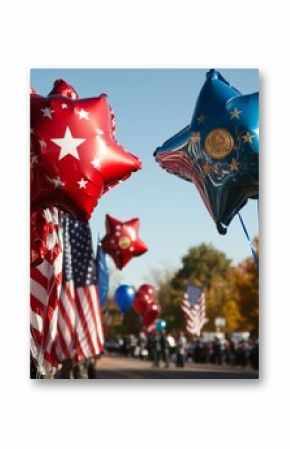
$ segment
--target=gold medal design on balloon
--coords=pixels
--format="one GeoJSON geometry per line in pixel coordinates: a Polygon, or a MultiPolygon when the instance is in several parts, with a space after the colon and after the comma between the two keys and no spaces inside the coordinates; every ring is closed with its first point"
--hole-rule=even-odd
{"type": "Polygon", "coordinates": [[[131,244],[131,240],[130,239],[128,236],[121,236],[118,241],[118,245],[121,249],[125,250],[129,248],[131,244]]]}
{"type": "Polygon", "coordinates": [[[217,128],[210,131],[207,135],[205,139],[205,151],[211,158],[216,159],[222,159],[226,157],[232,150],[234,146],[234,141],[232,136],[229,131],[223,128],[217,128]]]}

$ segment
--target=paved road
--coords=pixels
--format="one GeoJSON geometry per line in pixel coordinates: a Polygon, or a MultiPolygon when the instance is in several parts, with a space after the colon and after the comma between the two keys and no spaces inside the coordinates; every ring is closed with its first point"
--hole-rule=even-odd
{"type": "Polygon", "coordinates": [[[188,363],[184,369],[176,368],[173,364],[168,368],[163,368],[163,364],[161,368],[153,368],[151,362],[147,361],[141,361],[137,359],[103,356],[98,363],[98,378],[103,379],[258,379],[258,372],[249,368],[243,368],[223,366],[219,366],[207,364],[198,364],[188,363]]]}

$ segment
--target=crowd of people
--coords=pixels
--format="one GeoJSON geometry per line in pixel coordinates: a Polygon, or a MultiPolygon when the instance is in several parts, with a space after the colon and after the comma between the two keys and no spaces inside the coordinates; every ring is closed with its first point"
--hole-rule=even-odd
{"type": "MultiPolygon", "coordinates": [[[[125,357],[137,358],[141,360],[149,360],[155,368],[175,366],[178,368],[183,368],[187,365],[191,366],[195,363],[200,364],[206,364],[227,365],[247,368],[250,367],[258,371],[259,367],[259,344],[257,339],[233,339],[229,334],[222,338],[215,336],[211,339],[206,339],[198,337],[194,337],[189,340],[182,331],[173,335],[168,334],[165,329],[160,332],[155,331],[147,335],[142,331],[138,336],[132,334],[108,339],[105,344],[105,353],[110,353],[125,357]]],[[[97,369],[98,361],[101,355],[90,359],[81,361],[77,363],[73,363],[71,359],[66,360],[53,370],[50,376],[45,376],[45,378],[65,379],[93,379],[98,378],[98,373],[97,369]]],[[[37,373],[35,361],[31,358],[30,378],[44,378],[37,373]]]]}
{"type": "Polygon", "coordinates": [[[209,340],[198,337],[194,337],[188,340],[183,332],[172,335],[168,334],[164,330],[160,332],[155,331],[147,336],[143,331],[137,336],[132,334],[121,337],[116,337],[107,343],[106,347],[109,352],[116,352],[127,357],[137,357],[141,359],[148,359],[152,361],[154,367],[160,367],[163,363],[166,368],[172,363],[177,367],[183,368],[188,362],[199,363],[208,363],[221,365],[226,364],[231,366],[250,367],[258,370],[259,366],[259,344],[257,339],[234,339],[229,335],[222,338],[216,336],[209,340]]]}

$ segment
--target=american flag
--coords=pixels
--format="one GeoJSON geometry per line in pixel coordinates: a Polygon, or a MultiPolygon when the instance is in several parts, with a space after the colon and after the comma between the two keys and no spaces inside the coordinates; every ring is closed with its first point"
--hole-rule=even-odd
{"type": "MultiPolygon", "coordinates": [[[[101,318],[98,290],[96,283],[96,269],[90,228],[88,223],[82,223],[63,212],[58,212],[58,222],[54,216],[50,217],[58,231],[58,244],[62,249],[59,254],[61,258],[61,264],[57,267],[57,259],[53,259],[49,267],[42,264],[32,269],[33,285],[38,291],[37,298],[44,306],[41,314],[37,314],[38,324],[42,330],[42,339],[36,340],[35,320],[31,320],[33,343],[33,349],[32,353],[37,363],[39,372],[46,375],[57,363],[69,358],[76,361],[97,355],[102,352],[104,339],[101,318]],[[52,291],[44,285],[40,288],[34,270],[42,271],[46,279],[51,273],[52,285],[56,282],[58,287],[52,291]],[[53,320],[53,326],[48,326],[47,322],[53,320]],[[61,216],[61,222],[59,227],[59,216],[61,216]]],[[[30,291],[35,298],[35,288],[30,291]]]]}
{"type": "Polygon", "coordinates": [[[45,209],[38,209],[37,214],[43,215],[44,220],[41,222],[43,226],[47,225],[49,232],[45,237],[44,245],[46,249],[44,259],[40,264],[35,267],[31,268],[30,277],[30,318],[31,340],[31,352],[33,357],[36,362],[39,373],[44,374],[48,373],[53,366],[57,364],[56,349],[59,301],[62,285],[62,271],[63,253],[62,234],[60,228],[60,212],[56,207],[52,207],[45,209]]]}
{"type": "Polygon", "coordinates": [[[205,296],[203,289],[192,285],[188,285],[182,301],[181,308],[184,313],[186,321],[186,329],[190,334],[200,336],[201,329],[207,321],[206,317],[205,296]]]}

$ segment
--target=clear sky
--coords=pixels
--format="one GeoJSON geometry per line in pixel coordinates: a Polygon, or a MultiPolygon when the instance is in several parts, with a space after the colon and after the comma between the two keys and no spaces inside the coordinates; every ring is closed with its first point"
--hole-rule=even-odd
{"type": "MultiPolygon", "coordinates": [[[[131,152],[141,158],[143,166],[142,170],[134,174],[125,182],[111,190],[101,198],[91,220],[91,227],[95,246],[98,234],[105,235],[104,222],[106,212],[123,221],[136,217],[141,219],[140,237],[150,249],[147,253],[137,258],[133,258],[121,272],[120,281],[137,287],[147,279],[152,269],[177,268],[181,265],[181,259],[190,247],[204,242],[211,243],[217,248],[223,251],[236,263],[250,255],[250,251],[237,216],[232,221],[225,236],[219,235],[215,225],[194,186],[194,185],[166,172],[159,167],[152,155],[155,148],[190,123],[198,93],[204,82],[207,69],[33,69],[31,73],[31,85],[40,95],[46,95],[51,89],[55,79],[62,78],[74,86],[81,98],[97,96],[102,92],[106,93],[116,116],[116,139],[131,152]]],[[[250,93],[258,90],[259,86],[258,70],[250,69],[220,69],[221,73],[229,82],[243,93],[250,93]]],[[[241,212],[251,238],[258,234],[257,201],[250,200],[241,212]]]]}

